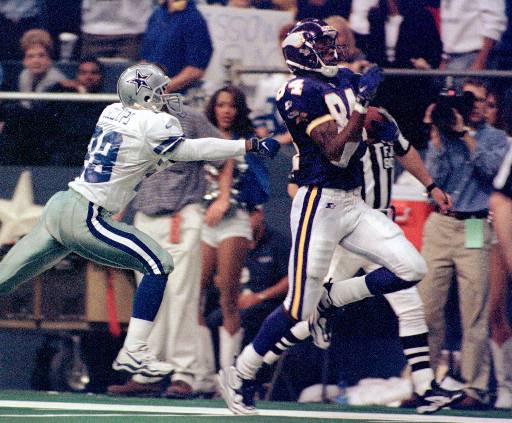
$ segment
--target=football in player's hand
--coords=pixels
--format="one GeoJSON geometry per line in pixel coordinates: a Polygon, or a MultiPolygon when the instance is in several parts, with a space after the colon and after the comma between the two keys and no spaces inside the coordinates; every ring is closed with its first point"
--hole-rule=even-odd
{"type": "Polygon", "coordinates": [[[367,111],[364,123],[364,127],[367,133],[368,138],[372,139],[375,138],[375,129],[372,125],[372,121],[382,122],[386,122],[388,120],[379,112],[379,108],[377,107],[370,106],[367,111]]]}

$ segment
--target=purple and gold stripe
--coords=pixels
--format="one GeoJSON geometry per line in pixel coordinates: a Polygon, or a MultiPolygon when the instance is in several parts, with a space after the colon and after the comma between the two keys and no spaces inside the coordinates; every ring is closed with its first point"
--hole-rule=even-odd
{"type": "Polygon", "coordinates": [[[301,320],[301,312],[307,274],[307,260],[312,226],[321,195],[321,188],[315,187],[309,187],[304,199],[301,215],[295,238],[294,259],[294,270],[292,299],[290,307],[290,313],[291,317],[297,320],[301,320]]]}

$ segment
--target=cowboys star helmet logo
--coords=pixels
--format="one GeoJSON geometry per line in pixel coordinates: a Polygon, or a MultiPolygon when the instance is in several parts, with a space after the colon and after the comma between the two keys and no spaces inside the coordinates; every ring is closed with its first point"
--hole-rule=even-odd
{"type": "Polygon", "coordinates": [[[136,85],[136,94],[138,94],[141,88],[144,87],[149,89],[150,90],[152,89],[150,85],[147,83],[147,79],[152,75],[151,73],[147,75],[142,74],[140,70],[136,70],[136,77],[126,82],[136,85]]]}

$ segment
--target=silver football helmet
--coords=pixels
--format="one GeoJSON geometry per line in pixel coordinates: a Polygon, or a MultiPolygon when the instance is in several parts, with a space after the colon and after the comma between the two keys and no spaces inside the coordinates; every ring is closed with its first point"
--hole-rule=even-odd
{"type": "Polygon", "coordinates": [[[182,113],[182,102],[181,95],[177,93],[165,93],[165,88],[171,79],[157,66],[152,64],[138,64],[129,67],[120,76],[117,83],[117,92],[122,104],[126,107],[147,109],[155,111],[161,111],[164,105],[177,113],[182,113]]]}

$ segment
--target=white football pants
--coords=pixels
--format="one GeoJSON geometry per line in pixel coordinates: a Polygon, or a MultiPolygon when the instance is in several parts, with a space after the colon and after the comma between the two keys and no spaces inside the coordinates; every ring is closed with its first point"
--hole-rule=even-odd
{"type": "Polygon", "coordinates": [[[371,208],[361,199],[360,188],[350,191],[312,187],[300,187],[293,201],[290,220],[292,237],[292,246],[289,263],[289,289],[284,305],[293,319],[306,320],[317,305],[322,293],[322,287],[336,247],[340,242],[344,248],[386,268],[404,281],[420,281],[426,273],[426,264],[422,257],[412,244],[406,239],[400,227],[380,212],[371,208]]]}

